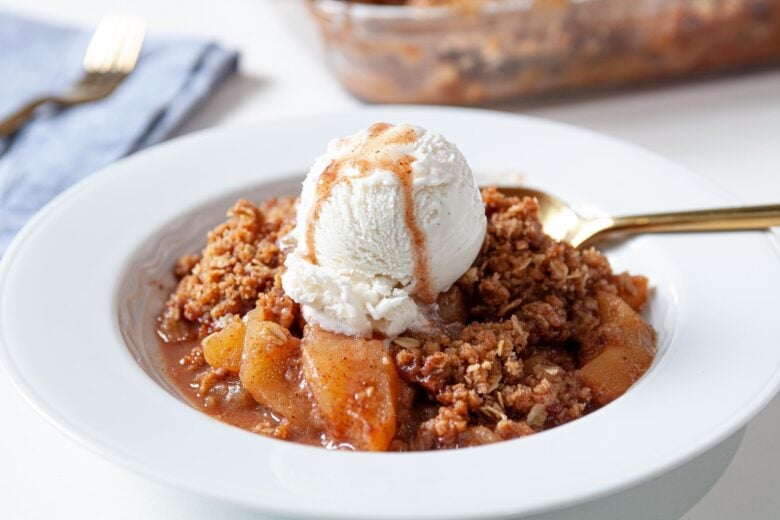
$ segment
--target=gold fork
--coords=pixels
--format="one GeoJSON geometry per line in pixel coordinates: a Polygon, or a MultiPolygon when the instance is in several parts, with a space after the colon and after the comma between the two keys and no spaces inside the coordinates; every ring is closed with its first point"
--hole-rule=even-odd
{"type": "Polygon", "coordinates": [[[112,15],[102,18],[88,46],[83,62],[84,76],[67,91],[60,95],[45,96],[30,102],[0,123],[0,138],[11,135],[33,116],[34,112],[42,105],[49,103],[62,107],[69,107],[98,100],[108,96],[135,68],[145,35],[145,23],[141,18],[112,15]]]}

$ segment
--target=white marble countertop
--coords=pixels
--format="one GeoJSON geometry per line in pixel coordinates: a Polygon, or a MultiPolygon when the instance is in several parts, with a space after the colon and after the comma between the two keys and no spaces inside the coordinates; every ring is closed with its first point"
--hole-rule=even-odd
{"type": "MultiPolygon", "coordinates": [[[[552,102],[507,105],[500,108],[583,126],[644,146],[682,164],[721,185],[747,203],[780,202],[780,69],[664,87],[552,102]]],[[[179,132],[184,133],[216,125],[228,125],[297,114],[308,114],[358,106],[359,102],[345,93],[325,68],[315,51],[309,24],[291,15],[291,0],[132,0],[0,0],[0,9],[91,26],[106,12],[134,13],[149,19],[151,33],[177,33],[211,37],[242,50],[241,76],[233,79],[179,132]]],[[[0,375],[0,410],[4,411],[0,439],[0,518],[16,519],[63,518],[165,519],[254,518],[251,513],[148,481],[111,464],[73,443],[52,427],[22,400],[4,377],[0,375]]],[[[711,491],[682,518],[689,520],[773,519],[780,517],[780,441],[780,398],[776,398],[749,426],[734,460],[711,491]]]]}

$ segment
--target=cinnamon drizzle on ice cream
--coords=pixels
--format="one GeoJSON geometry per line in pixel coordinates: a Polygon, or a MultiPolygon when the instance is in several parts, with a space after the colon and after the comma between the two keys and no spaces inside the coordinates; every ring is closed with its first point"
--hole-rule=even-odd
{"type": "Polygon", "coordinates": [[[313,264],[318,264],[317,259],[315,237],[317,225],[323,205],[327,202],[334,187],[341,183],[349,183],[354,180],[367,176],[378,170],[390,171],[397,179],[404,201],[404,219],[412,244],[415,283],[414,294],[424,303],[434,303],[437,294],[431,288],[426,239],[418,224],[415,210],[413,186],[413,167],[414,157],[408,154],[394,156],[391,152],[393,146],[413,144],[417,136],[415,129],[407,125],[393,126],[387,123],[374,123],[368,130],[366,139],[342,157],[331,162],[321,174],[317,183],[315,199],[306,223],[305,233],[306,249],[304,258],[313,264]],[[343,175],[345,167],[353,167],[358,173],[354,175],[343,175]]]}

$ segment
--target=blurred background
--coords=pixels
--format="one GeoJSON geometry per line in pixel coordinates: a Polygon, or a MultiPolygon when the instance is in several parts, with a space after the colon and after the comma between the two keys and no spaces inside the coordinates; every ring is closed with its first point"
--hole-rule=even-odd
{"type": "MultiPolygon", "coordinates": [[[[354,108],[373,103],[417,103],[478,106],[552,119],[593,129],[651,149],[710,179],[745,203],[768,203],[780,200],[780,0],[393,0],[354,2],[339,0],[0,0],[0,123],[15,115],[13,128],[0,135],[0,253],[28,217],[63,189],[119,158],[169,138],[220,125],[235,125],[354,108]],[[124,31],[118,58],[86,70],[82,59],[93,40],[107,47],[120,28],[124,31]],[[87,93],[95,98],[65,109],[56,99],[31,108],[29,104],[42,96],[69,93],[88,76],[87,93]],[[98,25],[110,34],[92,38],[98,25]],[[97,92],[91,75],[102,74],[97,92]],[[125,17],[101,24],[112,13],[125,17]]],[[[122,504],[117,518],[212,517],[226,512],[222,506],[146,481],[113,466],[64,439],[23,403],[5,380],[0,380],[0,406],[18,425],[0,447],[0,518],[92,517],[122,504]]],[[[692,519],[778,518],[780,503],[775,484],[780,476],[780,402],[776,400],[748,429],[733,463],[713,488],[684,518],[692,519]]]]}

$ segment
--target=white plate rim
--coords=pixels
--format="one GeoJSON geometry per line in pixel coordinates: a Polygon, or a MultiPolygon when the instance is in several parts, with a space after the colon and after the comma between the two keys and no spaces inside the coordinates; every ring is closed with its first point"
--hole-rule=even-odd
{"type": "MultiPolygon", "coordinates": [[[[136,464],[130,456],[103,442],[97,440],[54,410],[48,408],[46,402],[15,368],[7,346],[8,340],[0,329],[0,363],[13,384],[34,408],[67,435],[81,444],[103,456],[150,477],[178,486],[204,492],[208,491],[152,471],[143,464],[136,464]]],[[[774,375],[754,397],[749,408],[743,410],[738,417],[732,416],[723,420],[716,433],[683,456],[677,456],[674,462],[628,479],[619,486],[614,486],[540,507],[522,510],[523,513],[533,513],[574,504],[618,491],[650,479],[702,453],[736,431],[764,407],[775,394],[780,384],[780,371],[776,371],[774,375]]],[[[102,183],[110,182],[112,173],[118,168],[113,165],[89,179],[71,188],[51,202],[28,223],[13,242],[0,262],[0,287],[4,287],[3,281],[7,275],[13,260],[24,247],[25,243],[35,229],[43,223],[72,197],[76,197],[88,188],[93,188],[102,183]]],[[[412,115],[416,112],[430,114],[439,113],[471,115],[488,117],[533,120],[528,118],[468,109],[444,109],[421,107],[382,107],[348,112],[337,117],[349,117],[355,114],[375,114],[378,120],[383,116],[396,118],[400,114],[412,115]]],[[[191,140],[207,141],[218,137],[222,130],[217,129],[175,140],[157,148],[161,150],[169,150],[191,140]]],[[[538,124],[565,127],[568,131],[596,136],[600,139],[611,139],[583,130],[545,121],[538,124]]],[[[286,514],[300,513],[301,509],[277,508],[264,504],[264,511],[286,514]]],[[[518,512],[509,510],[503,511],[497,510],[490,516],[496,516],[518,512]]],[[[303,514],[326,517],[333,517],[329,514],[320,515],[315,511],[305,511],[303,514]]],[[[643,154],[648,155],[644,150],[616,141],[619,146],[635,148],[643,154]]],[[[246,505],[259,506],[256,501],[237,499],[246,505]]],[[[434,518],[438,515],[429,512],[416,518],[434,518]]],[[[778,251],[777,238],[769,238],[777,254],[778,251]]],[[[313,118],[295,118],[302,124],[313,118]]],[[[130,158],[119,163],[131,163],[136,159],[130,158]]]]}

